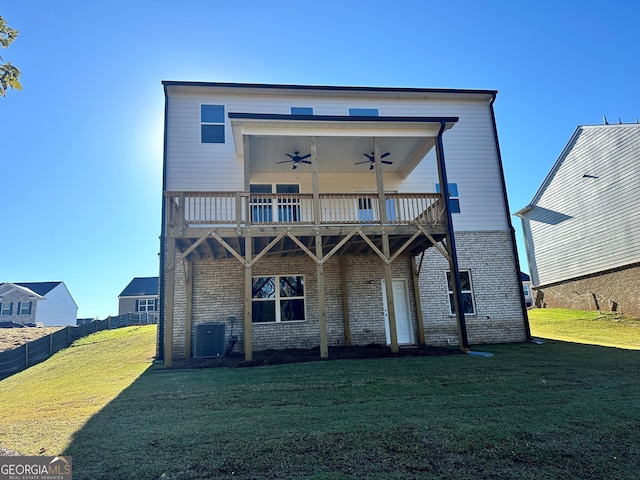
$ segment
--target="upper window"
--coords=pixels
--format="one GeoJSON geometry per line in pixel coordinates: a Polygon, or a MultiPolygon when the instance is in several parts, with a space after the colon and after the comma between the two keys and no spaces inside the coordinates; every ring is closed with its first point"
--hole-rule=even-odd
{"type": "Polygon", "coordinates": [[[13,313],[13,303],[11,302],[4,302],[0,303],[0,315],[5,316],[12,315],[13,313]]]}
{"type": "MultiPolygon", "coordinates": [[[[451,213],[461,213],[460,203],[458,191],[458,187],[457,183],[448,183],[449,198],[451,209],[451,213]]],[[[436,193],[441,193],[440,184],[435,183],[436,193]]]]}
{"type": "MultiPolygon", "coordinates": [[[[473,293],[470,272],[462,270],[459,272],[460,276],[460,286],[462,301],[462,305],[464,314],[475,314],[473,293]]],[[[450,314],[455,315],[454,295],[451,276],[451,271],[446,271],[450,310],[450,314]]]]}
{"type": "Polygon", "coordinates": [[[225,143],[225,130],[224,105],[201,105],[201,143],[225,143]]]}
{"type": "Polygon", "coordinates": [[[523,284],[523,292],[525,296],[530,296],[530,292],[529,287],[527,284],[523,284]]]}
{"type": "Polygon", "coordinates": [[[136,301],[136,312],[149,312],[157,310],[157,299],[140,299],[136,301]]]}
{"type": "Polygon", "coordinates": [[[311,107],[291,107],[291,114],[294,115],[313,115],[313,108],[311,107]]]}
{"type": "Polygon", "coordinates": [[[349,115],[352,116],[379,116],[379,112],[377,108],[349,108],[349,115]]]}
{"type": "Polygon", "coordinates": [[[304,276],[272,276],[270,277],[259,277],[253,278],[252,297],[252,321],[256,323],[296,321],[301,321],[305,319],[304,276]]]}

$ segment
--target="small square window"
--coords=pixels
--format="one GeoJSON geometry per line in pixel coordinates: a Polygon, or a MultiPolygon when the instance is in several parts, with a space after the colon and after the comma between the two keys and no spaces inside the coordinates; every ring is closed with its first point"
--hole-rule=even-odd
{"type": "Polygon", "coordinates": [[[32,302],[19,302],[17,310],[17,314],[20,315],[27,315],[31,314],[31,310],[32,302]]]}
{"type": "Polygon", "coordinates": [[[11,302],[3,302],[1,303],[0,304],[0,315],[5,316],[7,316],[12,315],[13,311],[13,303],[11,302]]]}
{"type": "Polygon", "coordinates": [[[377,108],[349,108],[349,115],[352,116],[379,116],[379,112],[377,108]]]}
{"type": "Polygon", "coordinates": [[[313,108],[311,107],[291,107],[291,114],[294,115],[313,115],[313,108]]]}

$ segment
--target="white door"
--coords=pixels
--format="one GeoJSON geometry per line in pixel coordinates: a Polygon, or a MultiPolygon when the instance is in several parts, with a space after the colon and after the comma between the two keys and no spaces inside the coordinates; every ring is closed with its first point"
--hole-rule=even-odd
{"type": "MultiPolygon", "coordinates": [[[[411,320],[407,280],[403,279],[392,281],[393,291],[393,295],[395,314],[397,338],[398,344],[414,344],[413,330],[411,320]]],[[[382,290],[386,338],[387,344],[391,344],[386,291],[386,287],[384,279],[382,279],[382,290]]]]}

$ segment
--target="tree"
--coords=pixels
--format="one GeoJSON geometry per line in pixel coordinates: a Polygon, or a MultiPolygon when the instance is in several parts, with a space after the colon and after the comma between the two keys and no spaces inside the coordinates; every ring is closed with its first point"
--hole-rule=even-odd
{"type": "MultiPolygon", "coordinates": [[[[5,98],[7,88],[12,88],[18,90],[22,89],[19,79],[20,73],[19,69],[14,66],[9,62],[5,64],[0,64],[0,95],[5,98]]],[[[3,18],[0,15],[0,47],[7,48],[13,42],[18,35],[18,31],[8,26],[3,18]]],[[[0,55],[0,61],[4,60],[0,55]]]]}

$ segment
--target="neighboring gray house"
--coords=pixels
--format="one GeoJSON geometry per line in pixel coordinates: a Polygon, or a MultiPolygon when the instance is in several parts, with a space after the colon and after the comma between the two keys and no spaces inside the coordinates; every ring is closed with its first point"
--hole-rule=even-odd
{"type": "Polygon", "coordinates": [[[529,205],[516,212],[522,222],[536,305],[540,307],[553,307],[618,311],[640,317],[640,208],[640,123],[580,126],[576,130],[529,205]]]}
{"type": "Polygon", "coordinates": [[[78,307],[63,281],[55,282],[39,282],[5,283],[0,284],[0,321],[11,321],[24,324],[34,324],[44,326],[56,326],[75,325],[78,307]]]}
{"type": "Polygon", "coordinates": [[[159,309],[159,297],[158,293],[159,287],[159,277],[135,277],[125,288],[118,297],[119,301],[119,306],[118,311],[120,315],[131,313],[144,314],[146,317],[156,319],[157,313],[159,309]]]}
{"type": "Polygon", "coordinates": [[[386,344],[395,352],[402,345],[460,345],[465,352],[471,344],[525,341],[529,336],[494,116],[495,90],[473,90],[220,83],[165,81],[165,128],[160,293],[162,307],[159,356],[169,365],[174,358],[191,358],[199,335],[210,322],[226,324],[226,338],[237,338],[247,360],[254,350],[316,347],[327,358],[330,346],[386,344]]]}

